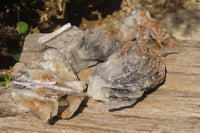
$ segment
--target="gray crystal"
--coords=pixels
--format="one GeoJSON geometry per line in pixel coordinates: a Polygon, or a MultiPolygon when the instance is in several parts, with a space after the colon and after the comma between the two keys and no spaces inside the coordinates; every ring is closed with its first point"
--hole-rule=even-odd
{"type": "Polygon", "coordinates": [[[20,108],[33,113],[40,118],[47,121],[51,120],[56,116],[66,119],[71,117],[78,108],[86,96],[84,89],[86,88],[86,84],[84,81],[80,81],[76,74],[84,69],[95,65],[101,62],[102,64],[97,67],[92,73],[89,78],[88,95],[96,100],[104,101],[108,110],[117,109],[133,105],[145,92],[158,86],[165,80],[165,65],[163,61],[163,56],[173,53],[177,53],[180,52],[180,43],[172,36],[160,27],[156,25],[150,15],[146,10],[135,8],[122,24],[116,36],[112,35],[107,31],[100,29],[91,29],[83,31],[74,26],[65,27],[62,29],[49,34],[27,35],[24,46],[24,50],[20,58],[20,62],[15,65],[13,76],[13,90],[12,94],[14,100],[20,108]]]}
{"type": "Polygon", "coordinates": [[[81,103],[87,95],[84,92],[86,85],[84,81],[80,81],[76,74],[78,72],[84,69],[94,65],[101,61],[106,61],[109,56],[120,49],[119,43],[116,37],[111,36],[107,36],[107,32],[100,29],[96,29],[84,31],[79,30],[76,26],[69,29],[58,34],[54,38],[53,33],[47,34],[30,35],[26,39],[24,46],[24,50],[21,57],[20,62],[14,67],[13,84],[13,89],[12,93],[13,99],[20,109],[31,112],[36,116],[43,120],[48,121],[52,120],[56,116],[60,117],[64,119],[70,118],[79,107],[81,103]],[[48,38],[44,40],[43,38],[48,38]],[[33,44],[34,46],[30,45],[33,44]]]}
{"type": "Polygon", "coordinates": [[[70,118],[79,107],[81,103],[84,99],[86,95],[83,92],[86,86],[84,81],[78,81],[78,77],[74,73],[71,67],[63,64],[62,62],[57,61],[53,61],[39,62],[35,61],[30,63],[25,67],[17,72],[14,78],[12,95],[13,99],[21,110],[27,111],[32,113],[36,116],[43,120],[48,121],[52,120],[56,116],[63,118],[63,119],[70,118]]]}
{"type": "Polygon", "coordinates": [[[90,84],[88,88],[88,95],[96,100],[100,100],[106,102],[107,109],[116,109],[132,105],[142,96],[144,92],[157,86],[162,83],[165,78],[165,66],[162,61],[162,57],[156,56],[151,52],[149,52],[147,48],[140,42],[140,45],[136,42],[126,43],[120,52],[113,55],[109,57],[108,61],[99,66],[92,74],[90,77],[90,84]]]}
{"type": "Polygon", "coordinates": [[[96,65],[99,61],[106,61],[109,56],[114,52],[118,50],[120,46],[118,40],[113,36],[106,36],[107,31],[100,29],[93,29],[85,31],[80,31],[77,27],[73,26],[72,28],[65,32],[60,35],[51,41],[43,45],[53,48],[55,48],[65,59],[64,63],[65,62],[69,63],[74,71],[74,72],[78,72],[90,66],[96,65]]]}
{"type": "Polygon", "coordinates": [[[167,32],[165,29],[163,29],[157,25],[151,17],[149,12],[147,10],[138,8],[134,8],[133,10],[127,18],[126,17],[120,28],[119,36],[120,40],[121,40],[126,42],[138,40],[136,41],[142,41],[147,47],[152,48],[153,48],[155,52],[163,56],[170,55],[168,54],[180,53],[182,49],[181,50],[181,46],[178,40],[168,33],[167,32]]]}

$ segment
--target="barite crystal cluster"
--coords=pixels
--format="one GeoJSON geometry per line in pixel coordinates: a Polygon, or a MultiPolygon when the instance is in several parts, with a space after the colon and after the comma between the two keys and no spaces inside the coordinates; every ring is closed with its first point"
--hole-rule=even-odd
{"type": "MultiPolygon", "coordinates": [[[[15,77],[12,94],[14,100],[18,105],[22,109],[26,111],[30,111],[36,115],[43,120],[48,121],[52,119],[56,116],[58,116],[64,119],[70,118],[79,107],[82,102],[87,95],[83,92],[86,87],[85,81],[79,81],[77,77],[70,66],[58,61],[54,60],[49,60],[45,62],[34,61],[30,63],[24,68],[22,70],[18,71],[15,77]]],[[[51,53],[53,52],[48,50],[47,53],[51,53]]]]}
{"type": "Polygon", "coordinates": [[[85,31],[80,31],[77,27],[73,26],[71,27],[67,26],[67,31],[61,28],[62,32],[56,31],[55,33],[45,34],[46,35],[41,34],[31,35],[26,38],[23,52],[21,56],[20,62],[15,65],[14,69],[14,73],[13,89],[12,93],[13,99],[19,108],[32,113],[36,116],[43,120],[47,121],[51,121],[55,117],[59,117],[63,119],[70,118],[75,113],[86,96],[85,89],[86,89],[86,85],[85,81],[80,81],[76,73],[88,67],[95,65],[100,61],[106,61],[109,56],[119,49],[120,44],[116,37],[110,35],[107,31],[99,29],[93,29],[85,31]]]}
{"type": "Polygon", "coordinates": [[[96,100],[105,102],[107,109],[110,110],[117,109],[133,105],[139,98],[143,96],[144,92],[159,86],[165,80],[165,65],[162,57],[172,53],[179,53],[181,48],[178,41],[164,30],[155,24],[147,11],[136,7],[129,16],[125,19],[120,28],[118,33],[112,35],[107,31],[100,29],[92,29],[83,31],[74,26],[66,25],[59,30],[49,34],[42,34],[30,35],[26,38],[22,55],[21,54],[20,62],[15,65],[13,76],[14,78],[12,96],[19,108],[33,113],[40,118],[46,121],[50,121],[56,116],[65,119],[72,117],[79,107],[87,95],[96,100]],[[76,73],[99,63],[101,63],[92,73],[89,78],[89,82],[88,89],[85,82],[80,80],[76,73]]]}
{"type": "Polygon", "coordinates": [[[113,55],[106,62],[102,64],[94,71],[90,77],[90,84],[88,89],[88,93],[93,99],[104,101],[106,104],[107,109],[111,110],[121,108],[127,106],[133,105],[143,94],[146,91],[153,88],[162,83],[165,77],[165,65],[163,62],[162,57],[156,56],[153,52],[148,50],[141,41],[139,44],[136,42],[131,42],[125,44],[120,52],[113,55]]]}
{"type": "Polygon", "coordinates": [[[106,104],[107,109],[111,110],[133,105],[137,100],[138,98],[142,97],[144,92],[154,88],[159,85],[164,81],[165,77],[165,65],[163,61],[162,56],[174,53],[178,53],[181,51],[181,47],[178,41],[164,30],[160,27],[155,24],[148,11],[136,7],[124,21],[121,26],[118,35],[118,37],[122,45],[121,49],[116,53],[109,57],[108,61],[107,61],[101,65],[94,71],[90,77],[90,84],[88,88],[88,95],[97,100],[104,101],[106,104]]]}
{"type": "Polygon", "coordinates": [[[178,40],[170,34],[164,29],[158,26],[151,17],[148,11],[144,10],[146,9],[135,8],[130,14],[128,17],[126,17],[120,28],[119,35],[120,40],[124,42],[135,41],[142,41],[145,45],[147,47],[152,49],[160,55],[165,56],[169,55],[167,54],[179,53],[182,51],[181,46],[178,40]]]}

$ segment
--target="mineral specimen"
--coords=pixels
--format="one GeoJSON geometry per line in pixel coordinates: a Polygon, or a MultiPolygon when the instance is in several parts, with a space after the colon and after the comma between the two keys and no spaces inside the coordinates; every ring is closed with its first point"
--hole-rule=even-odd
{"type": "Polygon", "coordinates": [[[86,95],[82,91],[87,87],[83,81],[78,81],[77,77],[74,73],[69,65],[67,66],[60,62],[52,61],[48,61],[46,62],[33,62],[29,64],[23,69],[18,72],[15,76],[13,83],[13,90],[12,94],[14,101],[18,104],[19,108],[33,113],[41,119],[47,121],[52,120],[54,116],[59,116],[63,119],[70,118],[78,108],[84,99],[86,95]]]}
{"type": "Polygon", "coordinates": [[[120,52],[112,55],[108,60],[108,61],[99,66],[92,74],[90,77],[90,84],[88,90],[88,95],[96,100],[100,100],[105,102],[108,110],[110,110],[128,106],[133,105],[143,94],[146,91],[153,88],[162,83],[165,78],[165,66],[162,60],[162,57],[156,55],[151,51],[150,51],[140,42],[130,42],[126,43],[120,52]]]}
{"type": "Polygon", "coordinates": [[[95,29],[84,31],[79,30],[76,26],[70,27],[66,25],[59,30],[59,31],[47,34],[32,35],[32,38],[28,36],[26,39],[23,52],[20,61],[14,68],[14,73],[13,90],[12,94],[14,100],[20,108],[33,113],[40,118],[46,121],[50,121],[56,116],[60,117],[64,119],[70,118],[78,108],[84,99],[86,95],[83,91],[86,87],[85,81],[79,81],[76,73],[88,67],[96,64],[100,61],[106,61],[108,57],[120,48],[119,42],[116,37],[110,36],[109,32],[99,29],[95,29]],[[31,58],[32,55],[35,58],[31,58]]]}
{"type": "Polygon", "coordinates": [[[66,62],[70,64],[74,72],[78,72],[84,69],[97,64],[100,61],[106,61],[109,56],[114,52],[118,50],[120,46],[118,41],[116,37],[112,36],[110,36],[109,32],[106,31],[101,29],[93,29],[85,31],[80,30],[76,27],[74,26],[66,32],[63,33],[54,39],[44,44],[44,45],[48,47],[55,48],[60,54],[64,56],[65,59],[64,63],[66,62]]]}
{"type": "Polygon", "coordinates": [[[88,90],[88,95],[96,100],[104,101],[108,110],[117,109],[133,105],[142,96],[145,91],[152,89],[160,85],[165,80],[165,65],[162,57],[172,53],[178,53],[181,49],[178,41],[164,30],[157,26],[146,10],[135,8],[129,16],[124,21],[120,28],[119,33],[115,36],[105,30],[99,29],[91,29],[83,31],[74,26],[67,24],[59,30],[49,34],[30,35],[26,38],[23,52],[21,56],[20,63],[16,64],[14,68],[13,79],[14,77],[12,95],[14,100],[20,108],[33,113],[40,118],[46,121],[50,121],[56,116],[66,119],[71,117],[78,108],[86,96],[85,90],[87,85],[84,81],[80,81],[77,73],[88,67],[95,65],[100,62],[103,63],[94,70],[90,76],[88,90]]]}
{"type": "Polygon", "coordinates": [[[133,105],[137,100],[138,98],[142,97],[143,93],[148,90],[152,89],[159,85],[164,81],[165,77],[165,65],[161,56],[165,56],[169,54],[178,53],[181,51],[181,47],[178,41],[164,30],[155,24],[149,13],[145,9],[135,8],[131,13],[124,21],[121,26],[118,36],[122,47],[119,51],[121,52],[116,53],[109,57],[109,59],[101,65],[94,71],[90,77],[90,84],[88,88],[88,95],[97,100],[103,101],[106,103],[107,109],[111,110],[133,105]]]}
{"type": "Polygon", "coordinates": [[[119,35],[120,40],[127,42],[136,40],[139,41],[143,41],[147,47],[155,49],[154,50],[154,51],[159,53],[160,55],[165,56],[169,54],[180,53],[181,49],[181,46],[178,40],[168,33],[167,33],[165,29],[163,29],[157,25],[156,25],[154,21],[151,17],[148,11],[144,10],[146,9],[135,8],[130,14],[124,21],[121,26],[120,30],[119,35]]]}

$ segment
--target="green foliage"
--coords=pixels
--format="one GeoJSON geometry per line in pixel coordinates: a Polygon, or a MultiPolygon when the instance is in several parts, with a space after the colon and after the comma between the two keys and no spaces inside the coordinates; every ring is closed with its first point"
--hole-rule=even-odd
{"type": "Polygon", "coordinates": [[[12,38],[19,41],[23,41],[24,42],[26,34],[27,36],[28,28],[28,24],[24,22],[19,22],[17,25],[17,30],[19,34],[20,35],[15,36],[11,36],[12,38]]]}
{"type": "Polygon", "coordinates": [[[12,54],[12,58],[16,61],[19,61],[21,55],[21,51],[20,53],[12,54]]]}
{"type": "MultiPolygon", "coordinates": [[[[5,80],[0,82],[0,86],[9,86],[10,84],[10,82],[12,79],[11,73],[10,75],[4,75],[3,78],[5,80]]],[[[10,67],[10,70],[12,74],[12,67],[10,67]]]]}
{"type": "Polygon", "coordinates": [[[39,33],[41,32],[37,29],[33,29],[33,30],[28,33],[30,34],[34,34],[39,33]]]}
{"type": "Polygon", "coordinates": [[[26,35],[28,31],[28,24],[24,22],[19,22],[17,25],[17,30],[20,35],[26,35]]]}
{"type": "Polygon", "coordinates": [[[33,32],[33,34],[38,33],[39,33],[41,32],[37,29],[36,28],[33,32]]]}

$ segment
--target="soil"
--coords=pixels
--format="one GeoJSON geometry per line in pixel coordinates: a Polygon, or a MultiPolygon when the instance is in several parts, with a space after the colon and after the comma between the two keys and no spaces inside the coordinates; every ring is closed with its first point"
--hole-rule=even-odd
{"type": "Polygon", "coordinates": [[[45,33],[54,31],[60,27],[64,24],[69,22],[73,25],[77,26],[83,30],[95,28],[102,28],[107,30],[113,34],[117,32],[123,20],[131,11],[135,6],[145,8],[150,12],[152,17],[154,17],[156,22],[163,27],[164,27],[176,37],[179,39],[196,40],[200,40],[199,36],[200,34],[200,26],[199,22],[200,18],[200,2],[192,0],[164,0],[160,1],[152,0],[133,0],[114,0],[75,0],[67,1],[64,15],[64,19],[58,19],[59,12],[56,0],[30,0],[29,2],[23,1],[16,2],[11,0],[9,0],[1,3],[0,16],[0,77],[10,73],[9,67],[11,67],[17,62],[12,58],[12,51],[18,51],[22,46],[22,42],[19,41],[12,38],[13,35],[18,35],[16,28],[17,23],[21,21],[26,22],[29,26],[30,31],[35,28],[38,28],[40,31],[45,33]]]}

